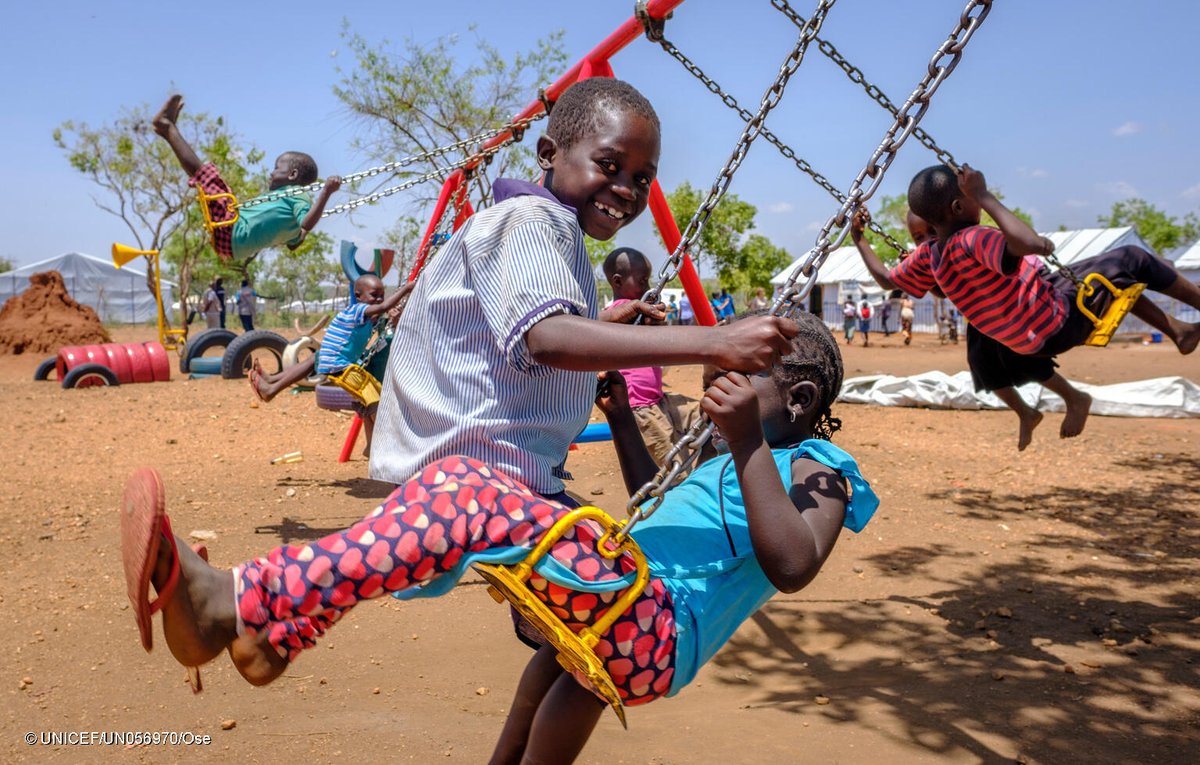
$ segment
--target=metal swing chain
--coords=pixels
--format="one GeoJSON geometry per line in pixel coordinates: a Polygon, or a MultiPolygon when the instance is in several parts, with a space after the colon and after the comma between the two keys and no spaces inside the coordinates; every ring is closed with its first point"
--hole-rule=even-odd
{"type": "MultiPolygon", "coordinates": [[[[896,106],[882,90],[867,80],[863,72],[847,60],[836,48],[833,44],[822,38],[817,38],[818,49],[840,68],[852,82],[861,86],[868,95],[894,117],[898,117],[899,112],[896,106]]],[[[918,127],[912,133],[914,137],[936,155],[941,162],[957,170],[958,165],[951,153],[938,146],[934,139],[924,130],[918,127]]],[[[802,26],[805,22],[804,18],[791,8],[785,0],[771,0],[771,4],[798,26],[802,26]]]]}
{"type": "MultiPolygon", "coordinates": [[[[788,317],[802,309],[802,304],[815,284],[818,271],[829,251],[847,236],[850,210],[868,199],[875,192],[899,149],[927,111],[931,97],[961,59],[962,51],[972,35],[990,11],[992,0],[972,0],[962,12],[957,26],[931,59],[926,76],[906,101],[895,122],[853,183],[840,210],[828,220],[818,237],[817,244],[802,264],[791,274],[771,308],[771,315],[788,317]],[[809,275],[806,283],[798,290],[795,285],[801,273],[809,275]],[[829,234],[835,225],[842,227],[838,237],[830,241],[829,234]],[[860,188],[868,176],[873,181],[865,192],[860,188]],[[940,63],[947,55],[952,57],[946,64],[940,63]]],[[[652,514],[662,502],[663,495],[679,478],[682,471],[697,459],[700,447],[711,437],[714,425],[702,414],[698,421],[669,451],[659,472],[631,498],[628,508],[631,515],[618,538],[624,538],[637,522],[652,514]],[[686,446],[695,450],[684,459],[679,455],[686,446]],[[646,508],[637,507],[651,497],[655,500],[646,508]]]]}
{"type": "MultiPolygon", "coordinates": [[[[423,263],[422,269],[413,274],[409,282],[418,278],[430,260],[450,238],[449,230],[453,229],[453,223],[461,207],[465,194],[466,185],[462,184],[458,189],[455,200],[444,209],[426,246],[424,260],[419,250],[416,256],[417,261],[423,263]]],[[[376,322],[375,339],[360,358],[358,365],[365,368],[375,356],[390,344],[391,335],[388,331],[391,320],[386,314],[376,322]]],[[[410,296],[405,296],[396,307],[402,312],[406,306],[410,296]]]]}
{"type": "MultiPolygon", "coordinates": [[[[720,85],[665,37],[663,33],[664,20],[654,19],[647,14],[639,13],[649,39],[659,44],[663,50],[675,59],[710,92],[719,97],[722,103],[737,113],[745,123],[753,119],[753,114],[739,104],[734,96],[724,91],[720,85]]],[[[839,202],[843,202],[846,198],[829,180],[804,159],[798,156],[793,148],[782,141],[764,124],[760,132],[762,137],[777,148],[782,155],[793,162],[797,168],[811,177],[813,181],[839,202]]],[[[876,222],[872,220],[868,226],[898,253],[908,252],[908,248],[900,243],[876,222]]],[[[814,37],[819,43],[822,39],[814,37]]]]}
{"type": "Polygon", "coordinates": [[[490,147],[482,149],[464,158],[395,186],[338,205],[325,211],[321,217],[324,217],[355,209],[429,181],[437,179],[442,180],[448,172],[476,163],[488,164],[497,153],[511,144],[520,140],[529,125],[545,117],[545,111],[517,120],[494,132],[495,136],[507,131],[511,132],[510,137],[490,147]]]}
{"type": "MultiPolygon", "coordinates": [[[[767,114],[779,103],[789,80],[802,63],[806,50],[836,0],[820,0],[813,17],[801,31],[793,48],[781,65],[775,80],[763,95],[758,112],[746,124],[729,158],[718,174],[706,198],[691,219],[675,249],[659,271],[659,281],[642,299],[648,302],[657,302],[663,288],[681,269],[684,255],[695,241],[717,205],[722,199],[751,144],[761,132],[767,114]]],[[[613,540],[618,544],[624,540],[636,524],[653,513],[661,504],[666,490],[677,482],[682,474],[698,457],[699,449],[711,436],[714,426],[703,414],[694,427],[672,446],[655,476],[633,494],[627,505],[628,520],[613,540]],[[689,447],[694,447],[685,457],[682,452],[689,447]]]]}
{"type": "MultiPolygon", "coordinates": [[[[406,157],[342,177],[343,184],[351,185],[361,180],[388,173],[415,163],[454,153],[477,145],[481,145],[507,131],[513,131],[514,140],[520,140],[529,124],[546,116],[545,111],[538,114],[422,153],[406,157]]],[[[322,180],[303,186],[294,186],[260,195],[239,204],[241,208],[250,207],[281,199],[319,191],[325,185],[322,180]]],[[[438,176],[422,177],[420,183],[438,176]]],[[[505,141],[500,146],[508,145],[512,141],[505,141]]],[[[454,169],[460,165],[456,165],[446,169],[454,169]]],[[[489,152],[488,156],[496,152],[489,152]]]]}
{"type": "Polygon", "coordinates": [[[992,0],[970,0],[960,15],[959,23],[951,34],[940,46],[928,64],[927,73],[900,109],[893,124],[854,181],[841,208],[827,220],[817,237],[816,243],[804,260],[789,276],[771,309],[771,313],[786,315],[799,309],[815,285],[818,271],[831,250],[840,244],[848,234],[851,212],[871,198],[880,185],[899,149],[917,127],[930,105],[932,96],[961,60],[963,50],[973,34],[991,10],[992,0]],[[802,274],[806,277],[802,287],[795,287],[802,274]],[[869,177],[871,181],[865,190],[861,187],[869,177]],[[830,234],[836,227],[839,233],[831,239],[830,234]]]}

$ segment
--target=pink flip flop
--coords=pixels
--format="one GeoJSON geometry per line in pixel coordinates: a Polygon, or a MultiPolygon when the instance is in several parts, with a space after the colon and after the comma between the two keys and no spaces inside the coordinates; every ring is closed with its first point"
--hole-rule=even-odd
{"type": "MultiPolygon", "coordinates": [[[[152,468],[141,468],[128,478],[123,497],[121,511],[121,528],[122,556],[128,596],[133,607],[143,647],[148,652],[153,649],[152,615],[160,610],[172,595],[179,581],[180,571],[178,552],[169,519],[165,513],[165,494],[161,476],[152,468]],[[164,539],[170,545],[172,554],[171,570],[167,580],[154,601],[149,601],[149,589],[160,546],[164,539]]],[[[201,687],[198,668],[188,667],[188,676],[194,692],[199,694],[201,687]]]]}

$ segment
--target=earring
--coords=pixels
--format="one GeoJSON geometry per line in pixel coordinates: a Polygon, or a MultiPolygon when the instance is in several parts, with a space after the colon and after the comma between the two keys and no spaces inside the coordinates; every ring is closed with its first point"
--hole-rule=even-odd
{"type": "Polygon", "coordinates": [[[790,420],[793,424],[796,420],[796,412],[794,409],[790,409],[789,411],[790,420]]]}

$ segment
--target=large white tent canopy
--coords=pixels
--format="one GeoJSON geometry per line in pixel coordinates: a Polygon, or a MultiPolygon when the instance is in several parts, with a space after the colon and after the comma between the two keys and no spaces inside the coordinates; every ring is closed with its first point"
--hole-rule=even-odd
{"type": "MultiPolygon", "coordinates": [[[[0,274],[0,304],[28,289],[30,285],[29,277],[37,273],[57,270],[62,276],[67,290],[73,299],[96,310],[101,320],[107,322],[138,323],[156,320],[157,304],[154,296],[146,287],[146,271],[136,268],[133,262],[118,270],[111,261],[80,253],[67,253],[60,256],[28,265],[0,274]]],[[[162,286],[164,304],[171,305],[176,285],[164,280],[162,286]]]]}

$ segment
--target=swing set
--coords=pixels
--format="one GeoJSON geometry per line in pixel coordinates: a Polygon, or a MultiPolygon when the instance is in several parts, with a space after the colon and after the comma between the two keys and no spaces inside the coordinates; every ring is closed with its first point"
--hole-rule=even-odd
{"type": "MultiPolygon", "coordinates": [[[[610,58],[642,34],[658,45],[742,118],[745,127],[705,198],[681,235],[657,181],[651,185],[649,208],[671,253],[644,299],[654,303],[670,280],[679,277],[702,325],[715,325],[715,318],[688,252],[725,194],[752,143],[761,135],[825,190],[840,204],[819,232],[814,245],[790,275],[770,308],[771,316],[790,317],[802,311],[827,256],[847,238],[852,213],[875,194],[902,145],[913,135],[945,164],[957,167],[953,157],[919,126],[937,89],[958,65],[966,45],[992,9],[992,0],[968,0],[953,30],[932,55],[925,75],[899,108],[818,33],[836,0],[820,0],[812,16],[805,20],[784,0],[771,0],[772,5],[798,28],[798,37],[754,113],[745,108],[665,37],[666,21],[684,0],[639,0],[633,15],[560,77],[505,126],[476,137],[346,177],[349,183],[472,147],[474,152],[450,165],[325,211],[325,216],[346,211],[440,177],[444,182],[408,280],[415,279],[441,243],[473,213],[465,194],[470,180],[501,148],[522,138],[526,127],[547,114],[557,96],[580,79],[613,75],[610,58]],[[788,82],[813,44],[894,118],[893,123],[844,194],[766,127],[766,118],[782,98],[788,82]]],[[[617,521],[597,507],[580,507],[563,516],[517,565],[475,564],[475,569],[489,584],[489,592],[498,602],[509,602],[556,649],[560,666],[586,680],[626,725],[622,700],[594,647],[613,622],[631,606],[649,582],[648,562],[630,532],[659,508],[666,493],[689,471],[714,428],[704,415],[672,446],[655,476],[629,498],[626,520],[617,521]],[[628,554],[634,563],[633,581],[595,623],[575,634],[527,586],[536,567],[557,541],[581,521],[597,524],[604,532],[597,543],[599,553],[610,560],[628,554]]],[[[1087,344],[1105,345],[1145,285],[1120,290],[1097,273],[1078,278],[1050,252],[1045,256],[1079,286],[1079,306],[1096,326],[1087,344]],[[1111,298],[1101,316],[1085,306],[1085,302],[1104,289],[1111,298]]],[[[210,221],[206,202],[216,199],[199,193],[210,229],[233,224],[239,208],[320,188],[315,185],[277,191],[239,204],[231,194],[226,201],[233,219],[210,221]]],[[[872,228],[900,253],[906,248],[873,223],[872,228]]],[[[355,372],[345,388],[369,388],[371,384],[355,372]]],[[[382,332],[365,360],[387,344],[382,332]]]]}

